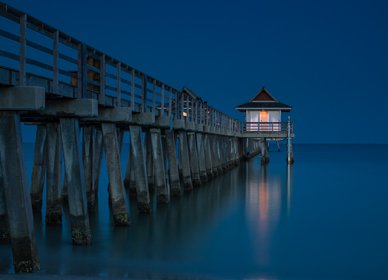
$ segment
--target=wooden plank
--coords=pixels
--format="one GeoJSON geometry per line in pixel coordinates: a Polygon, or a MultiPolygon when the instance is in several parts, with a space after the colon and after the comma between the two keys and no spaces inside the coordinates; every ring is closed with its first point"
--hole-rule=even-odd
{"type": "Polygon", "coordinates": [[[33,59],[27,58],[26,60],[25,58],[25,63],[30,65],[34,65],[35,66],[49,71],[53,71],[53,66],[50,65],[33,59]]]}
{"type": "Polygon", "coordinates": [[[0,29],[0,36],[8,39],[14,41],[19,42],[20,38],[20,37],[16,35],[2,29],[0,29]]]}
{"type": "Polygon", "coordinates": [[[20,57],[16,54],[6,51],[2,50],[0,50],[0,56],[15,60],[19,60],[20,57]]]}
{"type": "Polygon", "coordinates": [[[26,41],[26,45],[40,51],[50,55],[53,55],[53,50],[42,45],[28,40],[26,41]]]}
{"type": "Polygon", "coordinates": [[[77,64],[78,62],[77,60],[64,54],[60,53],[58,55],[60,59],[61,59],[74,64],[77,64]]]}

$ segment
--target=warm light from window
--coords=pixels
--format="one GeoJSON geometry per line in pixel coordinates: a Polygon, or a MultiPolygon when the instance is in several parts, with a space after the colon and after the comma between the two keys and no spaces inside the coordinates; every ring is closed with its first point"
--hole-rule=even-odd
{"type": "Polygon", "coordinates": [[[187,117],[187,112],[182,112],[183,117],[187,117]]]}

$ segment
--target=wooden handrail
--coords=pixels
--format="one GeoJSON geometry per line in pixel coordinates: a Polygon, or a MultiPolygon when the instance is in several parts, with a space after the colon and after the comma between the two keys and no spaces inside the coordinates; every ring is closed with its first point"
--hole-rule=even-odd
{"type": "Polygon", "coordinates": [[[241,125],[239,121],[209,106],[203,99],[175,88],[107,54],[80,41],[50,25],[4,3],[0,2],[0,18],[6,22],[13,22],[13,25],[5,24],[0,27],[0,42],[4,41],[7,44],[0,44],[0,56],[14,62],[8,64],[2,61],[0,65],[1,69],[11,69],[9,73],[17,73],[15,83],[29,85],[34,85],[34,79],[29,79],[25,77],[39,77],[40,81],[45,80],[46,91],[57,95],[69,97],[69,92],[63,92],[63,84],[74,90],[72,98],[96,98],[101,106],[129,106],[135,111],[151,112],[165,115],[173,119],[183,119],[203,125],[240,132],[241,125]],[[19,43],[19,48],[6,47],[8,43],[19,43]],[[17,61],[20,66],[18,70],[13,67],[17,61]],[[14,27],[15,23],[20,26],[17,31],[14,27]]]}

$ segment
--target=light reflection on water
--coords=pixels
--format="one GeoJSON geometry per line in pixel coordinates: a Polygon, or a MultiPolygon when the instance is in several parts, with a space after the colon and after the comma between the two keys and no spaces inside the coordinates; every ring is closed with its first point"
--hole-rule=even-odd
{"type": "MultiPolygon", "coordinates": [[[[261,166],[258,158],[245,163],[179,199],[175,199],[167,206],[157,205],[154,197],[152,214],[148,216],[137,213],[135,204],[128,199],[132,226],[118,228],[113,226],[107,201],[107,174],[104,162],[100,182],[98,211],[90,216],[93,235],[93,245],[89,247],[72,247],[71,242],[68,215],[66,207],[62,228],[44,226],[44,210],[41,216],[35,216],[35,228],[41,262],[42,274],[78,275],[104,277],[165,278],[292,279],[388,279],[388,271],[384,263],[388,257],[387,226],[388,206],[385,201],[388,194],[385,175],[388,165],[388,146],[300,146],[296,145],[294,155],[297,163],[292,167],[287,166],[284,153],[271,153],[271,163],[267,166],[261,166]]],[[[8,245],[0,245],[0,273],[12,272],[10,249],[8,245]]],[[[26,146],[27,174],[31,174],[32,146],[26,146]]],[[[122,161],[124,169],[128,150],[124,148],[122,161]]]]}

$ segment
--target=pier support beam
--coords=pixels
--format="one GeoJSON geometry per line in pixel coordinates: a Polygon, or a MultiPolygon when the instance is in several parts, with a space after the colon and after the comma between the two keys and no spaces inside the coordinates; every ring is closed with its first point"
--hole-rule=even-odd
{"type": "Polygon", "coordinates": [[[204,135],[201,133],[196,133],[196,138],[198,157],[199,168],[200,178],[201,182],[207,182],[208,180],[207,172],[206,171],[205,154],[204,135]]]}
{"type": "Polygon", "coordinates": [[[82,151],[84,168],[86,193],[88,205],[88,209],[93,212],[95,209],[95,198],[93,190],[94,178],[93,179],[94,171],[93,173],[94,157],[93,159],[94,151],[93,142],[94,134],[94,130],[93,126],[88,125],[88,126],[83,127],[83,149],[82,151]]]}
{"type": "MultiPolygon", "coordinates": [[[[261,139],[261,154],[262,152],[261,164],[264,165],[268,164],[270,160],[269,161],[268,145],[267,141],[264,137],[264,139],[261,139]]],[[[255,145],[254,142],[253,144],[255,145]]],[[[255,148],[255,146],[253,147],[255,148]]],[[[255,149],[253,150],[255,151],[255,149]]]]}
{"type": "Polygon", "coordinates": [[[9,241],[9,228],[7,216],[5,201],[4,184],[4,179],[2,171],[1,160],[0,162],[0,243],[9,241]]]}
{"type": "Polygon", "coordinates": [[[132,158],[131,166],[135,175],[135,178],[137,190],[137,199],[138,209],[143,213],[150,213],[151,211],[150,200],[148,188],[148,180],[146,170],[145,154],[144,151],[141,134],[141,126],[130,126],[130,137],[132,158]]]}
{"type": "Polygon", "coordinates": [[[128,159],[126,169],[125,177],[124,181],[124,185],[128,190],[129,188],[129,194],[132,198],[137,196],[137,191],[135,175],[134,170],[134,162],[132,149],[130,143],[128,159]]]}
{"type": "Polygon", "coordinates": [[[46,134],[46,126],[44,125],[37,126],[35,142],[34,153],[34,158],[32,175],[31,182],[31,187],[30,191],[32,204],[32,208],[34,212],[41,212],[42,204],[42,196],[44,185],[45,176],[46,170],[45,164],[46,134]]]}
{"type": "Polygon", "coordinates": [[[289,164],[293,164],[294,162],[293,154],[292,143],[292,136],[291,125],[291,121],[289,117],[287,127],[287,163],[289,164]]]}
{"type": "Polygon", "coordinates": [[[168,160],[168,170],[170,187],[171,195],[176,197],[182,195],[182,193],[179,176],[178,165],[176,151],[176,143],[175,139],[174,132],[173,130],[167,130],[165,131],[166,137],[167,156],[168,160]]]}
{"type": "Polygon", "coordinates": [[[49,123],[46,125],[47,129],[47,151],[46,155],[47,157],[47,161],[46,186],[46,225],[57,225],[62,223],[62,190],[61,186],[62,168],[62,154],[60,134],[60,129],[58,123],[49,123]]]}
{"type": "Polygon", "coordinates": [[[217,174],[219,175],[223,174],[222,164],[221,159],[221,153],[220,155],[221,150],[220,150],[221,145],[221,141],[219,136],[218,135],[214,135],[213,147],[214,151],[215,162],[216,164],[215,166],[217,170],[217,174]]]}
{"type": "Polygon", "coordinates": [[[119,143],[117,135],[116,126],[114,123],[102,123],[102,128],[105,152],[108,171],[110,190],[110,200],[113,214],[113,218],[115,225],[123,226],[129,224],[128,211],[125,202],[125,195],[124,188],[121,171],[120,160],[120,152],[119,143]]]}
{"type": "Polygon", "coordinates": [[[146,158],[147,173],[148,181],[148,186],[149,190],[154,190],[154,178],[154,165],[152,151],[152,145],[151,134],[149,130],[148,129],[145,133],[145,138],[146,158]]]}
{"type": "Polygon", "coordinates": [[[93,189],[92,189],[94,201],[94,207],[96,208],[98,201],[98,200],[99,178],[103,153],[103,136],[102,129],[98,127],[96,127],[94,137],[92,138],[93,148],[93,167],[92,172],[93,170],[93,189]]]}
{"type": "Polygon", "coordinates": [[[79,124],[78,119],[72,118],[61,118],[60,121],[62,139],[66,178],[68,187],[68,201],[73,245],[86,245],[91,243],[91,235],[88,215],[85,182],[83,163],[81,159],[80,137],[79,124]]]}
{"type": "Polygon", "coordinates": [[[197,145],[196,141],[196,137],[194,132],[189,132],[187,133],[188,143],[189,149],[188,149],[190,156],[189,155],[190,161],[191,173],[192,181],[194,186],[199,187],[201,184],[199,168],[197,145]]]}
{"type": "Polygon", "coordinates": [[[180,162],[180,167],[182,171],[182,179],[184,186],[185,191],[190,191],[193,189],[193,185],[191,177],[190,162],[188,150],[187,136],[185,131],[180,131],[178,135],[179,139],[179,144],[180,158],[179,156],[180,162]]]}
{"type": "Polygon", "coordinates": [[[32,209],[30,196],[28,191],[27,180],[25,173],[23,155],[23,150],[20,126],[20,116],[14,112],[0,112],[0,159],[2,171],[6,210],[8,217],[12,249],[14,267],[16,272],[31,272],[39,270],[39,263],[34,234],[34,227],[32,209]]]}
{"type": "Polygon", "coordinates": [[[204,166],[205,164],[206,172],[208,180],[212,178],[213,177],[212,162],[212,152],[210,144],[210,137],[212,137],[208,134],[204,134],[204,143],[205,159],[204,166]]]}
{"type": "Polygon", "coordinates": [[[168,203],[170,195],[168,185],[166,180],[166,176],[164,162],[164,156],[162,147],[161,130],[159,129],[150,129],[151,138],[152,146],[152,159],[154,167],[155,179],[155,184],[157,195],[157,201],[161,203],[168,203]]]}

